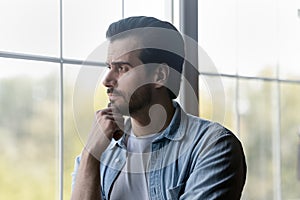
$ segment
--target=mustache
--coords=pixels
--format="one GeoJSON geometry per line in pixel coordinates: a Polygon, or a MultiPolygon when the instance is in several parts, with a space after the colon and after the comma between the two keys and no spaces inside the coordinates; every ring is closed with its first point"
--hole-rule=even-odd
{"type": "Polygon", "coordinates": [[[122,92],[119,91],[113,88],[107,88],[107,92],[106,90],[107,94],[121,95],[120,96],[124,95],[122,93],[122,92]]]}

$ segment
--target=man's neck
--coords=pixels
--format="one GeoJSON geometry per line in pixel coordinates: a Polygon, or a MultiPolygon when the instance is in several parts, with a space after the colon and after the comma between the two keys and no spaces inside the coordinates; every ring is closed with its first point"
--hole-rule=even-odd
{"type": "Polygon", "coordinates": [[[135,135],[138,136],[143,136],[151,134],[160,132],[167,128],[171,121],[173,117],[175,110],[175,109],[171,100],[167,100],[169,101],[162,102],[158,102],[150,105],[135,113],[131,116],[132,129],[135,135]]]}

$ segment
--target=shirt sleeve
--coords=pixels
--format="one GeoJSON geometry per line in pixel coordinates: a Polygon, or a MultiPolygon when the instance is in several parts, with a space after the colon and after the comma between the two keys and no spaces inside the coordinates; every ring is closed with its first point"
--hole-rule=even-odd
{"type": "Polygon", "coordinates": [[[71,174],[72,178],[72,182],[71,186],[72,190],[73,191],[76,181],[76,177],[77,173],[80,163],[81,156],[80,155],[76,157],[75,160],[74,166],[74,170],[71,174]]]}
{"type": "Polygon", "coordinates": [[[198,152],[193,164],[191,173],[184,187],[184,191],[180,198],[182,200],[206,199],[213,200],[236,200],[240,199],[246,177],[246,165],[244,153],[240,141],[231,132],[224,128],[222,132],[218,136],[210,140],[209,144],[205,145],[204,151],[198,152]]]}

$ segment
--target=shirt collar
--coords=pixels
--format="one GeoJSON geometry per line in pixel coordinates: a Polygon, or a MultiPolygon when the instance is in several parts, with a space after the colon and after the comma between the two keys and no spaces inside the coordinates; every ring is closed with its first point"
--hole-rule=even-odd
{"type": "MultiPolygon", "coordinates": [[[[162,131],[161,135],[154,140],[155,141],[161,140],[162,138],[166,138],[170,140],[177,141],[181,140],[182,139],[184,135],[183,126],[179,126],[186,120],[186,114],[180,106],[176,101],[173,101],[173,105],[175,109],[175,112],[171,121],[168,127],[163,131],[162,131]]],[[[131,126],[131,124],[130,119],[127,119],[125,123],[125,134],[118,140],[117,141],[113,139],[108,148],[111,149],[117,145],[125,148],[125,142],[127,138],[127,135],[130,134],[131,126]]]]}
{"type": "Polygon", "coordinates": [[[171,121],[168,127],[162,132],[161,136],[156,139],[157,140],[158,140],[164,137],[170,140],[177,141],[182,139],[184,135],[184,131],[182,131],[182,130],[184,126],[180,126],[186,119],[185,115],[186,115],[185,113],[177,102],[173,101],[173,105],[175,109],[175,112],[171,121]]]}

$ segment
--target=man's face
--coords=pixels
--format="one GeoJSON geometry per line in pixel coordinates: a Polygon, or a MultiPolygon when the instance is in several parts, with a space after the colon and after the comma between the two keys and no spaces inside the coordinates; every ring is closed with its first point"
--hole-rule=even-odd
{"type": "Polygon", "coordinates": [[[103,81],[104,86],[108,88],[108,93],[109,99],[113,106],[117,108],[123,115],[127,115],[132,114],[136,112],[150,104],[152,95],[151,94],[151,86],[144,84],[151,82],[151,77],[149,73],[146,72],[150,70],[145,70],[145,67],[139,57],[140,50],[134,50],[140,48],[138,40],[133,37],[128,37],[126,38],[118,39],[114,41],[109,44],[107,60],[108,72],[106,76],[103,81]]]}

